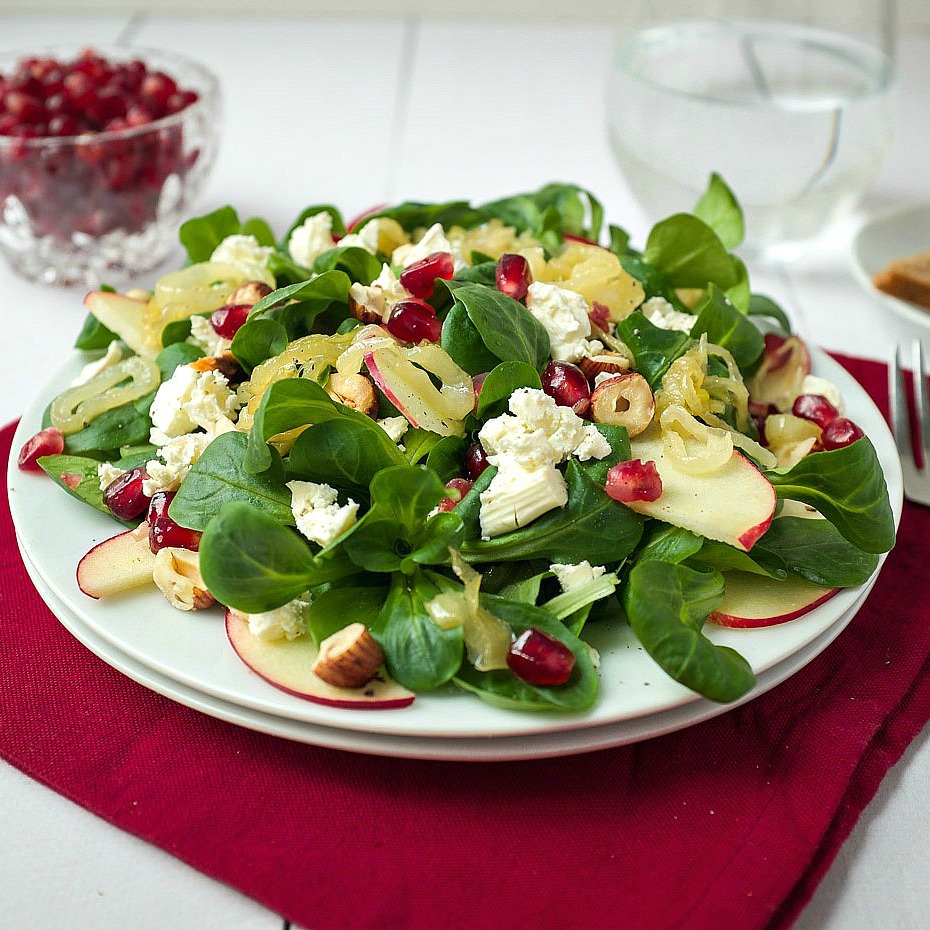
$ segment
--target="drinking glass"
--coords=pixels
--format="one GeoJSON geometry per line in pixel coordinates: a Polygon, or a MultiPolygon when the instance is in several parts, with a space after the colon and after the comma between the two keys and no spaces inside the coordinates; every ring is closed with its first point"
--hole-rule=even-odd
{"type": "Polygon", "coordinates": [[[730,185],[745,211],[747,234],[745,253],[765,260],[789,259],[803,252],[832,222],[850,210],[875,177],[891,140],[890,88],[892,84],[895,16],[893,0],[844,0],[830,4],[804,0],[646,0],[621,18],[608,90],[608,125],[613,151],[630,188],[652,220],[691,208],[714,170],[730,185]]]}

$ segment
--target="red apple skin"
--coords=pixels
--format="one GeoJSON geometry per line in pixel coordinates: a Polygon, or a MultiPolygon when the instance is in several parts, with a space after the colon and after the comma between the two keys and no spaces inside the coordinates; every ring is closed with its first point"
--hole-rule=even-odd
{"type": "MultiPolygon", "coordinates": [[[[146,536],[140,536],[140,528],[115,535],[100,542],[86,553],[79,562],[76,571],[76,580],[79,588],[87,596],[96,599],[151,583],[155,557],[150,551],[146,536]],[[123,566],[123,571],[113,571],[114,566],[123,566]],[[122,577],[124,583],[113,583],[122,577]]],[[[141,525],[147,533],[147,523],[141,525]]]]}
{"type": "Polygon", "coordinates": [[[774,510],[773,514],[764,522],[752,528],[738,537],[739,544],[748,552],[758,540],[769,528],[772,522],[774,515],[774,510]]]}
{"type": "Polygon", "coordinates": [[[419,428],[419,424],[402,402],[390,388],[386,380],[378,367],[373,353],[369,353],[364,356],[364,362],[369,373],[376,384],[389,400],[408,421],[415,428],[419,428]]]}
{"type": "Polygon", "coordinates": [[[755,629],[778,625],[801,617],[832,598],[842,589],[834,588],[825,592],[815,600],[804,606],[782,615],[766,618],[754,618],[738,617],[714,611],[709,615],[708,620],[716,625],[736,629],[755,629]]]}
{"type": "MultiPolygon", "coordinates": [[[[405,708],[414,702],[415,695],[389,679],[384,684],[390,685],[395,696],[384,699],[375,699],[366,696],[365,692],[370,690],[372,683],[359,689],[339,689],[325,683],[310,671],[311,661],[306,662],[306,690],[301,690],[289,686],[271,677],[266,669],[261,668],[257,662],[246,657],[246,647],[264,643],[249,632],[247,620],[238,611],[226,609],[226,630],[229,641],[237,655],[252,671],[269,684],[281,691],[302,699],[325,706],[353,710],[388,710],[405,708]],[[326,691],[335,693],[342,692],[346,697],[328,696],[326,691]]],[[[275,642],[267,642],[268,649],[274,649],[275,642]]]]}

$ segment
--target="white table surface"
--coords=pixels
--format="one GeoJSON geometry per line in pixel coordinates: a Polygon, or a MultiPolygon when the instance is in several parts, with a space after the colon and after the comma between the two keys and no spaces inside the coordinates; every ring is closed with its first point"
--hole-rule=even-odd
{"type": "MultiPolygon", "coordinates": [[[[225,97],[225,138],[203,206],[234,202],[244,215],[264,215],[280,230],[305,203],[337,202],[347,215],[388,199],[460,196],[478,199],[532,188],[552,179],[577,180],[603,197],[609,219],[628,227],[641,242],[648,225],[612,162],[603,126],[603,89],[611,45],[608,29],[395,20],[180,20],[138,16],[131,18],[0,18],[0,51],[61,42],[120,42],[163,47],[197,56],[221,75],[225,97]]],[[[283,918],[91,815],[0,761],[0,927],[35,930],[281,930],[283,918]]],[[[924,733],[889,774],[798,923],[800,930],[922,930],[930,925],[930,891],[925,880],[930,862],[930,807],[925,802],[930,769],[930,745],[924,733]]],[[[896,322],[878,318],[877,306],[853,283],[844,258],[855,223],[849,222],[823,247],[784,271],[753,270],[753,285],[784,303],[802,334],[825,348],[886,359],[896,340],[913,334],[896,322]]],[[[5,294],[5,338],[11,347],[0,373],[0,424],[14,419],[66,354],[83,318],[80,291],[42,289],[23,282],[0,263],[0,293],[5,294]]],[[[930,34],[912,29],[898,48],[901,78],[895,97],[897,132],[893,150],[861,214],[930,198],[927,152],[930,130],[930,34]]]]}

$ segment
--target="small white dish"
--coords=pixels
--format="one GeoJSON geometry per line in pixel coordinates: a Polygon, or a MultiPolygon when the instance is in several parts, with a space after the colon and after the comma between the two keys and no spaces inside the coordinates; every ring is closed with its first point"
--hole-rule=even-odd
{"type": "Polygon", "coordinates": [[[854,236],[850,253],[850,266],[857,283],[872,297],[904,320],[922,327],[930,327],[930,311],[910,302],[889,295],[876,288],[872,280],[873,275],[883,270],[892,261],[930,250],[930,204],[895,209],[866,221],[854,236]]]}

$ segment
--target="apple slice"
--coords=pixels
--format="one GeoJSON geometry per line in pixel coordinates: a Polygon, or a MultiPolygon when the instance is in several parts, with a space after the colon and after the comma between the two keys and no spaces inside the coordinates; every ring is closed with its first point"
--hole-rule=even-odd
{"type": "Polygon", "coordinates": [[[232,609],[226,609],[226,627],[228,639],[236,653],[249,668],[274,687],[293,695],[319,704],[346,709],[394,709],[409,706],[416,696],[383,673],[358,689],[334,687],[316,676],[311,670],[319,650],[308,635],[294,640],[262,640],[251,633],[245,615],[232,609]]]}
{"type": "Polygon", "coordinates": [[[97,599],[147,584],[152,584],[156,555],[150,551],[148,540],[148,525],[144,522],[139,528],[121,533],[100,543],[87,552],[78,564],[76,575],[78,586],[84,594],[97,599]]]}
{"type": "Polygon", "coordinates": [[[101,323],[116,334],[132,350],[142,356],[151,357],[156,354],[150,342],[144,335],[143,320],[143,311],[146,306],[146,302],[118,294],[106,292],[90,292],[85,297],[84,304],[88,311],[101,323]]]}
{"type": "Polygon", "coordinates": [[[672,459],[666,456],[664,442],[653,428],[631,441],[632,458],[654,462],[662,483],[662,492],[656,501],[633,501],[625,505],[642,514],[691,531],[706,538],[727,543],[748,552],[770,525],[777,501],[774,487],[751,462],[736,450],[725,464],[709,474],[697,475],[685,471],[672,459]]]}
{"type": "Polygon", "coordinates": [[[729,572],[724,574],[725,582],[725,594],[723,603],[709,615],[709,621],[721,626],[733,628],[759,628],[780,624],[798,618],[833,597],[841,589],[823,587],[795,577],[779,580],[744,572],[729,572]]]}

